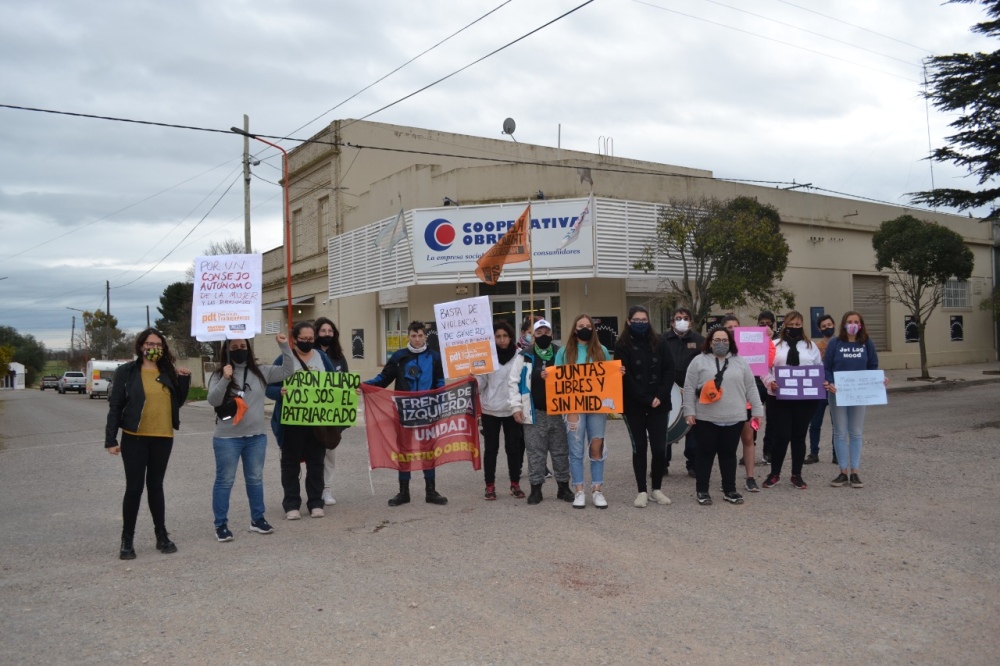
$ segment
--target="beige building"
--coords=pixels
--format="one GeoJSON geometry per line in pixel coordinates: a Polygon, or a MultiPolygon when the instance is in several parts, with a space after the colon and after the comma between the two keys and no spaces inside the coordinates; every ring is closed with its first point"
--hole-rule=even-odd
{"type": "MultiPolygon", "coordinates": [[[[610,332],[624,322],[629,305],[656,303],[663,278],[679,269],[669,262],[660,262],[654,275],[631,267],[655,232],[657,206],[677,198],[750,196],[777,207],[791,252],[783,284],[795,294],[797,309],[810,318],[822,310],[838,318],[847,309],[863,311],[884,368],[919,367],[919,345],[907,341],[905,308],[879,297],[888,294],[888,277],[875,271],[871,236],[881,222],[908,212],[904,208],[811,193],[716,180],[708,171],[366,121],[339,120],[289,154],[293,320],[327,316],[337,323],[352,370],[371,377],[404,341],[409,320],[434,321],[434,304],[479,295],[488,295],[495,315],[519,322],[529,309],[532,283],[535,307],[557,326],[556,336],[581,311],[600,318],[610,332]],[[521,214],[530,199],[535,223],[533,282],[527,264],[510,265],[496,286],[485,285],[473,274],[474,259],[521,214]],[[580,167],[592,170],[594,205],[578,239],[560,250],[569,222],[587,206],[591,185],[581,180],[580,167]],[[394,223],[401,210],[408,235],[389,251],[374,244],[379,233],[394,223]]],[[[934,313],[926,333],[930,366],[996,360],[995,328],[988,314],[977,307],[996,281],[994,238],[989,226],[965,217],[910,210],[917,217],[938,222],[962,234],[976,259],[972,279],[948,284],[944,304],[934,313]]],[[[278,354],[272,335],[287,328],[285,248],[264,253],[264,334],[257,342],[258,357],[267,360],[278,354]]],[[[668,314],[654,311],[654,321],[664,328],[668,314]]],[[[746,324],[757,312],[742,312],[746,324]]]]}

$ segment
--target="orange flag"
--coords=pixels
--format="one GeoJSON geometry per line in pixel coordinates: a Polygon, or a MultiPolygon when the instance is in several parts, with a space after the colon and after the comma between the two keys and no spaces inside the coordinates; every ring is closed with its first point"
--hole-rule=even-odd
{"type": "Polygon", "coordinates": [[[478,259],[477,264],[476,275],[484,282],[490,285],[496,285],[505,264],[529,261],[530,257],[530,203],[512,228],[505,233],[501,239],[478,259]]]}

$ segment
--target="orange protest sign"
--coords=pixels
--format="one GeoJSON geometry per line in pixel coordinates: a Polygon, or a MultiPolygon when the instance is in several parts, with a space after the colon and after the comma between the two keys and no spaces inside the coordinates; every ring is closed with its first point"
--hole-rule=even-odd
{"type": "Polygon", "coordinates": [[[496,285],[505,264],[529,261],[530,257],[530,203],[512,228],[505,233],[496,244],[484,253],[477,261],[476,275],[484,282],[491,285],[496,285]]]}
{"type": "Polygon", "coordinates": [[[623,409],[623,396],[621,366],[620,360],[584,364],[561,365],[548,368],[546,383],[546,413],[551,414],[580,413],[621,413],[623,409]]]}
{"type": "Polygon", "coordinates": [[[462,377],[472,374],[489,374],[495,370],[494,359],[494,354],[489,340],[466,343],[459,347],[447,348],[444,368],[447,379],[462,377]]]}

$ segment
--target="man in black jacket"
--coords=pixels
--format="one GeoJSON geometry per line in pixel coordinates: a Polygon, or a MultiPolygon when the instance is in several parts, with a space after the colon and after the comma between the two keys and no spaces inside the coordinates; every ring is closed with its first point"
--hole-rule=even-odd
{"type": "MultiPolygon", "coordinates": [[[[664,334],[664,341],[672,356],[675,370],[675,383],[683,388],[688,367],[693,359],[701,352],[701,346],[704,339],[700,334],[692,330],[693,318],[691,311],[684,307],[678,307],[673,312],[670,330],[664,334]]],[[[686,459],[686,467],[689,476],[694,477],[695,473],[696,442],[692,431],[689,431],[685,438],[684,454],[686,459]]],[[[666,454],[666,466],[663,473],[667,475],[672,455],[672,446],[668,444],[666,454]]]]}

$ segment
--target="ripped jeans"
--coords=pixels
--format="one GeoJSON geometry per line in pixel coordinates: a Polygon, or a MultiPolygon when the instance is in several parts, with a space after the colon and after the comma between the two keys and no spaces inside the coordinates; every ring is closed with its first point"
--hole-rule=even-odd
{"type": "Polygon", "coordinates": [[[602,485],[604,476],[604,462],[607,456],[607,447],[604,441],[607,416],[603,414],[572,414],[565,417],[570,462],[571,482],[574,486],[582,486],[584,482],[584,470],[583,459],[586,450],[590,463],[591,485],[596,486],[602,485]],[[602,451],[600,459],[595,459],[589,456],[590,443],[595,439],[602,440],[602,451]],[[572,423],[569,419],[576,417],[576,423],[572,423]]]}

